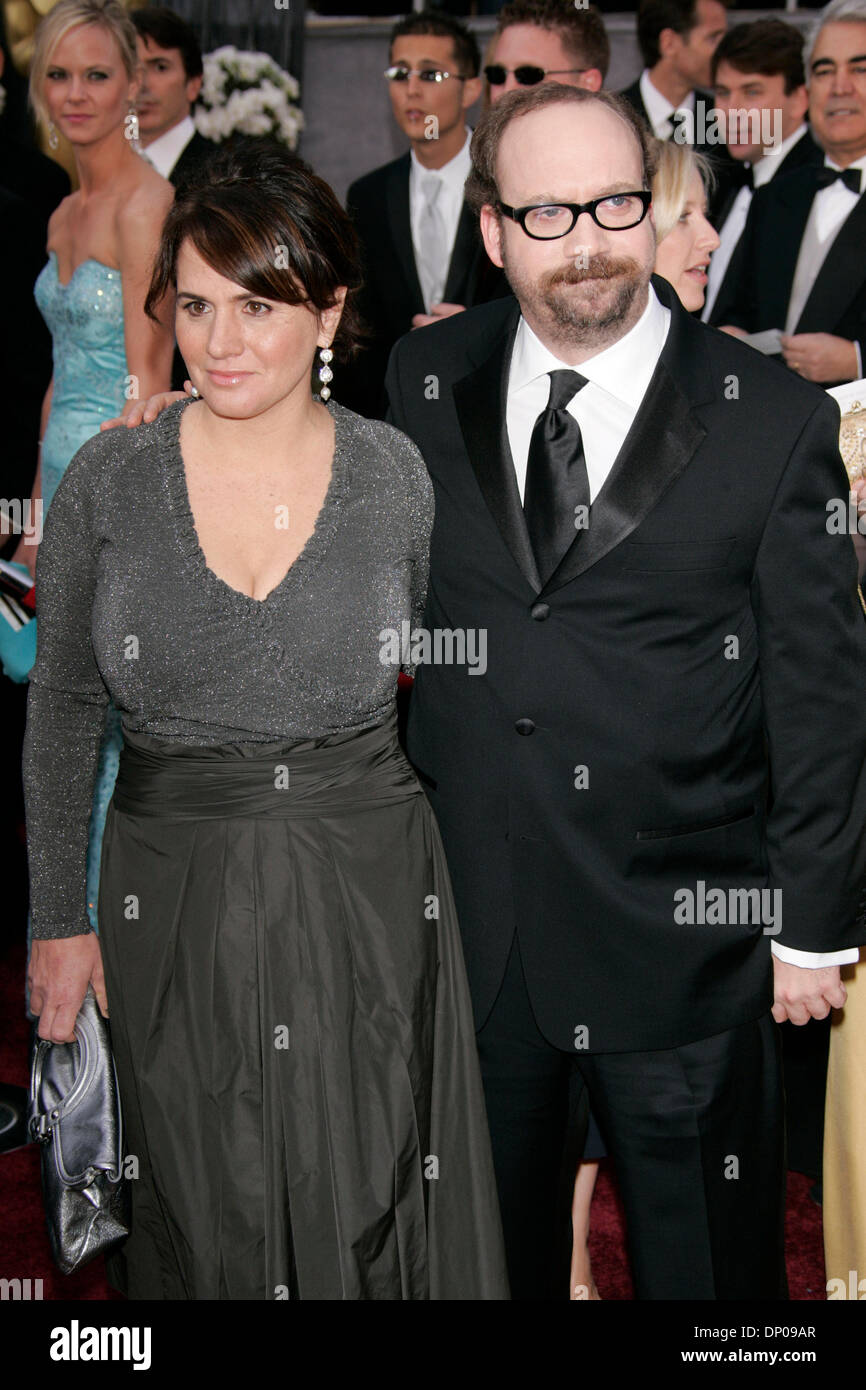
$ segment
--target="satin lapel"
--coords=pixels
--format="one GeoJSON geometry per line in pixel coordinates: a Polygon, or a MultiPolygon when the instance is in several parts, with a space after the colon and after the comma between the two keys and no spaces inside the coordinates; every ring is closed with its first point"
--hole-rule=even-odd
{"type": "Polygon", "coordinates": [[[683,311],[666,282],[653,278],[653,286],[672,315],[667,341],[643,400],[606,481],[592,505],[588,529],[577,533],[576,538],[542,591],[544,595],[558,589],[589,569],[636,529],[691,460],[707,432],[693,417],[692,405],[713,395],[706,385],[710,376],[704,339],[706,330],[683,311]]]}
{"type": "Polygon", "coordinates": [[[795,328],[796,333],[831,331],[862,286],[866,277],[866,260],[863,249],[866,244],[866,194],[862,194],[846,219],[829,249],[795,328]]]}
{"type": "Polygon", "coordinates": [[[518,567],[536,594],[541,589],[540,579],[525,524],[524,515],[507,437],[506,404],[508,374],[513,344],[519,318],[519,311],[516,305],[505,329],[499,335],[491,354],[471,373],[454,383],[453,392],[458,418],[471,465],[486,504],[518,567]]]}
{"type": "Polygon", "coordinates": [[[424,301],[415,261],[410,222],[409,190],[410,160],[408,155],[390,170],[386,195],[387,213],[387,223],[390,229],[396,255],[403,272],[414,306],[410,312],[424,312],[424,301]]]}

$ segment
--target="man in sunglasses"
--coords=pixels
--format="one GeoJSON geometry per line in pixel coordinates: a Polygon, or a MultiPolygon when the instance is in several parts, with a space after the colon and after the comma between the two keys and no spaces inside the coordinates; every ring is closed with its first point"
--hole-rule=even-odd
{"type": "Polygon", "coordinates": [[[609,66],[610,48],[603,20],[595,7],[589,5],[579,8],[568,0],[512,0],[501,10],[484,71],[490,101],[494,102],[509,91],[553,81],[597,91],[601,88],[609,66]]]}
{"type": "Polygon", "coordinates": [[[361,241],[364,281],[360,307],[373,338],[355,363],[341,371],[340,402],[371,418],[384,415],[384,375],[393,342],[411,329],[508,291],[500,272],[490,263],[479,237],[476,219],[464,203],[463,187],[470,168],[467,112],[481,94],[480,55],[475,37],[459,20],[440,11],[416,13],[398,22],[391,32],[386,80],[396,123],[410,142],[410,152],[355,181],[348,191],[347,204],[361,241]]]}
{"type": "Polygon", "coordinates": [[[638,1299],[783,1299],[784,1102],[777,1022],[805,1023],[844,1003],[838,965],[854,959],[864,930],[866,827],[866,640],[851,539],[827,533],[827,501],[848,491],[838,448],[839,410],[825,393],[685,313],[669,284],[652,275],[656,251],[647,132],[631,108],[614,96],[548,83],[497,101],[475,129],[468,192],[491,260],[503,266],[515,295],[406,336],[393,351],[387,381],[391,421],[417,441],[433,479],[436,503],[425,631],[486,632],[487,674],[476,679],[456,664],[420,666],[408,718],[407,750],[438,817],[453,884],[473,1002],[514,1299],[568,1298],[571,1185],[561,1182],[570,1108],[584,1086],[619,1173],[638,1299]]]}

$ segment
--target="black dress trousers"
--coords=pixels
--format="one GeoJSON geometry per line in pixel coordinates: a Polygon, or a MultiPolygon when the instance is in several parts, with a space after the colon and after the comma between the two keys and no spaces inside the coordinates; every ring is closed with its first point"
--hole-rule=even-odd
{"type": "Polygon", "coordinates": [[[568,1054],[545,1040],[533,1016],[516,933],[499,996],[478,1038],[513,1300],[568,1299],[571,1185],[574,1178],[574,1119],[584,1086],[614,1163],[625,1209],[636,1298],[643,1300],[786,1299],[784,1258],[785,1140],[779,1031],[770,1014],[720,1034],[665,1051],[568,1054]]]}

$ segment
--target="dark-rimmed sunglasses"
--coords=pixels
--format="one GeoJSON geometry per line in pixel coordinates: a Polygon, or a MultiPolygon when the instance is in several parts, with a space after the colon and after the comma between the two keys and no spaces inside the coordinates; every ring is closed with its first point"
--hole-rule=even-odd
{"type": "Polygon", "coordinates": [[[503,85],[507,80],[508,74],[512,72],[518,84],[522,86],[533,86],[542,82],[546,77],[571,74],[582,74],[590,69],[547,70],[534,65],[522,65],[513,69],[509,69],[500,64],[492,64],[484,68],[484,75],[491,86],[503,85]]]}
{"type": "Polygon", "coordinates": [[[573,229],[582,213],[588,213],[599,227],[608,230],[626,230],[637,225],[644,220],[652,200],[651,192],[643,190],[631,192],[610,194],[582,204],[562,204],[536,205],[514,208],[499,202],[497,206],[501,212],[519,224],[526,235],[534,239],[555,239],[565,236],[573,229]]]}

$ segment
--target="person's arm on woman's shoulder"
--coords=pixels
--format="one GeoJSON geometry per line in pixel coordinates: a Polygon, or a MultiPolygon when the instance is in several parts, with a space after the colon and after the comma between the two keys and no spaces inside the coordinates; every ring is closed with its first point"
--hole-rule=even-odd
{"type": "Polygon", "coordinates": [[[159,242],[162,226],[172,202],[173,190],[168,182],[161,179],[157,181],[148,180],[122,207],[117,216],[118,248],[122,282],[126,358],[130,379],[128,404],[124,409],[124,417],[133,405],[169,388],[174,347],[174,303],[169,301],[161,306],[162,321],[157,325],[144,314],[144,303],[149,286],[153,261],[159,242]]]}
{"type": "Polygon", "coordinates": [[[23,761],[33,942],[28,972],[31,1011],[39,1017],[39,1035],[57,1042],[72,1041],[74,1020],[90,981],[103,1013],[107,1011],[99,942],[90,927],[86,898],[86,867],[89,825],[99,748],[109,697],[98,668],[91,643],[91,622],[99,541],[96,514],[98,499],[110,487],[102,465],[107,453],[103,436],[96,436],[80,449],[62,477],[46,519],[37,564],[38,625],[37,656],[31,673],[23,761]]]}

